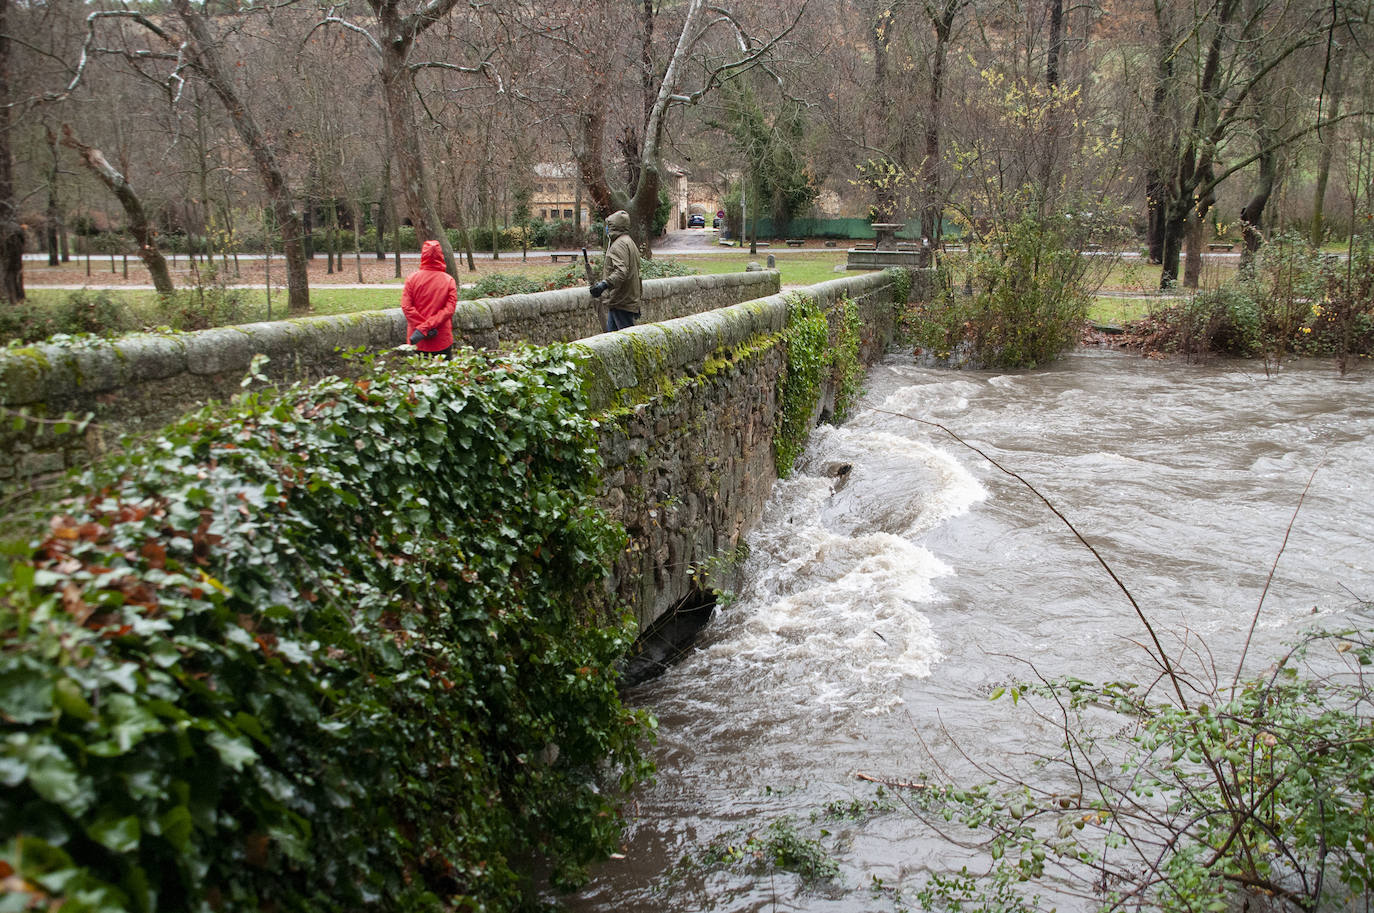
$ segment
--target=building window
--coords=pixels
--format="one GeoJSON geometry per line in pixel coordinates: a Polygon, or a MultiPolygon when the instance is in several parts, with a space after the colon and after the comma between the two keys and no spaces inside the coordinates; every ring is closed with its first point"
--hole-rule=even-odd
{"type": "Polygon", "coordinates": [[[563,219],[572,219],[573,215],[573,209],[564,209],[563,212],[563,219]]]}

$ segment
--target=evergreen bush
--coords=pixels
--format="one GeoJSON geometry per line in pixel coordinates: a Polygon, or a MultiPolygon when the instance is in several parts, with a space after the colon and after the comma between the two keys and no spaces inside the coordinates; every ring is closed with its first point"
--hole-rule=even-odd
{"type": "Polygon", "coordinates": [[[627,620],[593,616],[605,599],[602,579],[625,537],[594,508],[596,454],[576,372],[564,349],[551,348],[411,362],[405,371],[244,396],[228,407],[208,408],[83,476],[0,580],[0,867],[21,908],[110,911],[515,909],[526,903],[531,871],[542,858],[556,886],[576,882],[587,863],[613,850],[620,832],[615,795],[648,770],[638,747],[649,720],[619,703],[615,665],[632,638],[627,620]]]}
{"type": "Polygon", "coordinates": [[[964,289],[946,285],[946,294],[918,306],[908,321],[920,349],[940,357],[992,368],[1032,367],[1050,362],[1078,340],[1091,300],[1090,265],[1083,254],[1094,227],[1060,214],[1039,219],[1029,211],[1014,220],[994,227],[987,243],[969,252],[964,289]]]}

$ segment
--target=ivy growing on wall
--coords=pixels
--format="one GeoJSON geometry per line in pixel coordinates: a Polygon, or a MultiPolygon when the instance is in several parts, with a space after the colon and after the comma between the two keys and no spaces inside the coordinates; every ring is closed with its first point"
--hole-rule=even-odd
{"type": "Polygon", "coordinates": [[[831,348],[833,355],[832,379],[835,387],[834,421],[838,423],[844,421],[862,394],[866,370],[860,359],[861,331],[862,324],[857,304],[846,296],[837,305],[838,325],[831,348]]]}
{"type": "Polygon", "coordinates": [[[797,294],[788,295],[788,325],[784,335],[787,348],[787,371],[782,388],[782,406],[774,438],[775,464],[779,477],[787,477],[805,445],[826,383],[831,384],[835,392],[834,421],[843,421],[861,394],[866,369],[860,360],[861,322],[857,304],[846,295],[835,304],[836,326],[832,329],[823,310],[813,299],[797,294]]]}
{"type": "Polygon", "coordinates": [[[795,293],[787,296],[788,318],[785,340],[787,351],[787,370],[782,386],[782,403],[774,438],[775,467],[780,478],[787,477],[805,445],[822,391],[822,383],[830,366],[827,348],[828,332],[826,317],[814,300],[795,293]]]}
{"type": "Polygon", "coordinates": [[[893,267],[884,271],[891,281],[892,302],[899,307],[909,302],[913,283],[911,272],[907,268],[893,267]]]}
{"type": "Polygon", "coordinates": [[[614,796],[650,770],[638,747],[652,721],[620,704],[613,665],[632,639],[626,620],[589,618],[587,606],[604,601],[599,584],[625,536],[592,506],[596,454],[574,367],[562,348],[427,361],[411,371],[253,395],[185,419],[140,449],[90,472],[0,582],[0,873],[24,904],[78,911],[510,909],[525,903],[533,859],[546,859],[555,885],[576,882],[587,863],[614,850],[621,829],[614,796]]]}

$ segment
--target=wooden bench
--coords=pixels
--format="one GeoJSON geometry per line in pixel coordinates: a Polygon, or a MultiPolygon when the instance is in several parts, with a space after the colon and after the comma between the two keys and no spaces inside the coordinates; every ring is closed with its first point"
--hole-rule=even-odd
{"type": "Polygon", "coordinates": [[[805,241],[801,239],[788,239],[784,242],[790,247],[797,248],[802,247],[805,243],[805,241]]]}
{"type": "Polygon", "coordinates": [[[1234,250],[1235,244],[1227,242],[1214,242],[1206,244],[1208,252],[1229,252],[1234,250]]]}
{"type": "Polygon", "coordinates": [[[579,259],[579,254],[573,253],[552,253],[549,255],[552,262],[556,263],[565,258],[570,262],[575,262],[579,259]]]}

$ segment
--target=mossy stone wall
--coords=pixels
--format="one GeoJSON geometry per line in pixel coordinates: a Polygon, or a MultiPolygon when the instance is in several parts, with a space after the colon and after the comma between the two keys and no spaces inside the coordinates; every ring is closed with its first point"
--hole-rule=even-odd
{"type": "MultiPolygon", "coordinates": [[[[583,351],[584,388],[602,424],[601,445],[605,476],[602,502],[630,533],[630,544],[608,578],[608,586],[633,607],[642,630],[701,587],[703,576],[717,589],[732,588],[732,556],[759,518],[776,477],[773,449],[787,355],[786,336],[789,295],[809,296],[827,313],[832,340],[841,329],[840,304],[846,297],[856,303],[862,321],[860,359],[866,365],[881,357],[892,341],[897,316],[891,273],[874,273],[842,279],[701,314],[586,339],[577,346],[583,351]]],[[[814,424],[835,400],[828,381],[811,419],[814,424]]]]}
{"type": "MultiPolygon", "coordinates": [[[[387,310],[244,325],[176,335],[133,334],[114,340],[60,346],[44,345],[0,352],[0,408],[12,414],[0,426],[0,497],[25,488],[38,478],[83,463],[111,448],[122,434],[159,427],[203,402],[226,399],[238,393],[256,354],[269,357],[261,372],[271,382],[284,383],[353,374],[355,362],[343,357],[348,351],[383,352],[405,342],[405,319],[398,307],[387,310]],[[92,418],[79,432],[65,427],[63,415],[92,418]]],[[[599,333],[593,301],[584,287],[460,303],[453,322],[458,343],[490,348],[522,341],[543,344],[576,340],[599,333]]],[[[643,321],[662,320],[711,310],[777,292],[780,283],[776,271],[669,278],[644,282],[643,321]]]]}

